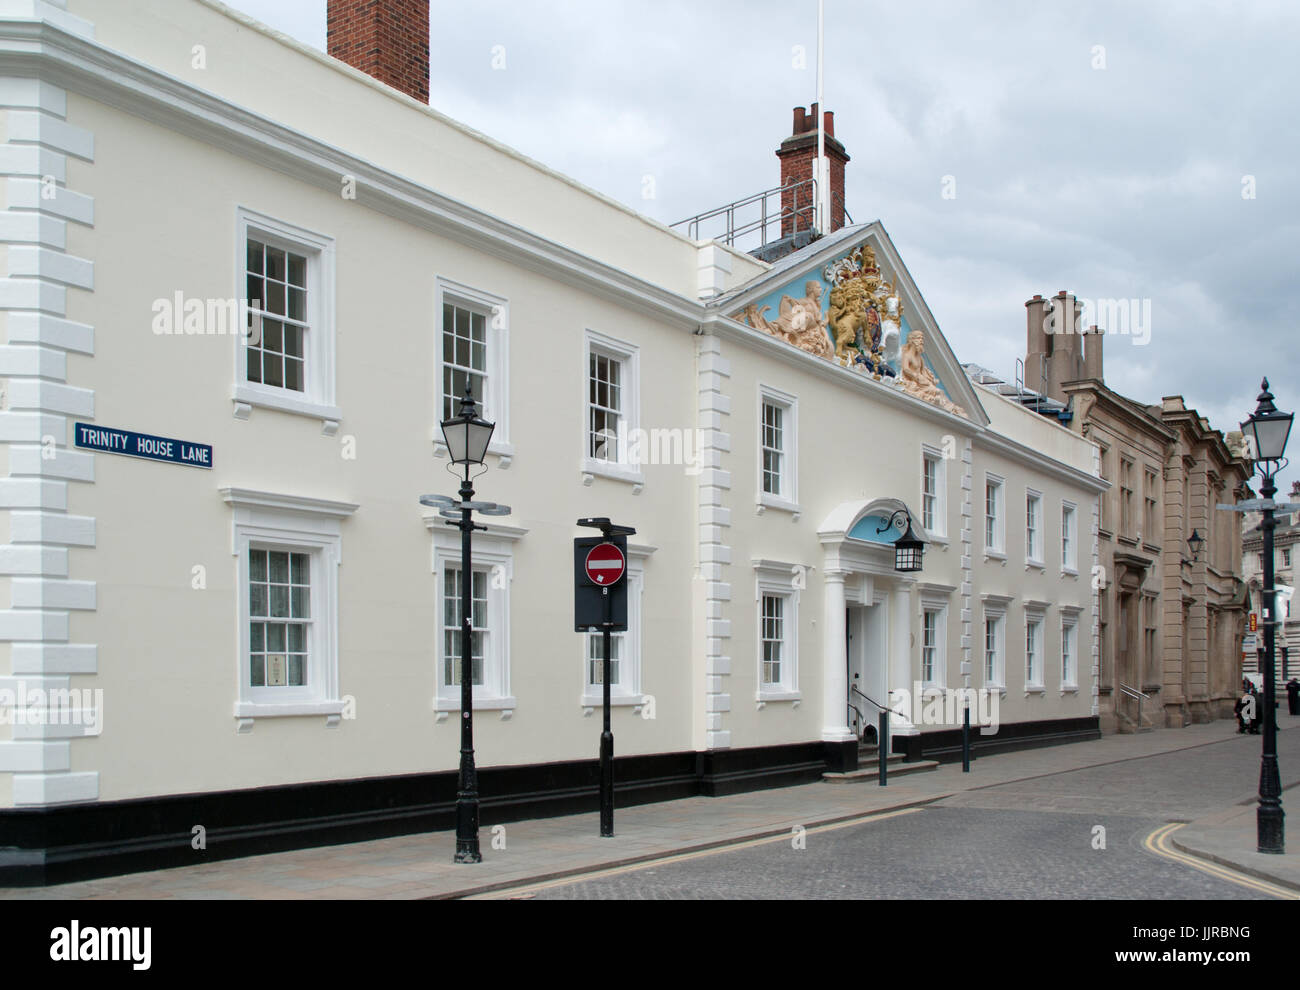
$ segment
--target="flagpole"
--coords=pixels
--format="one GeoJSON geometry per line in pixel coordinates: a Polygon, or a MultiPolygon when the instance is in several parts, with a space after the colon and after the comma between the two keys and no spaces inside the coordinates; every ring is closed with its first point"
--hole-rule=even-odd
{"type": "Polygon", "coordinates": [[[824,123],[825,117],[824,94],[824,0],[818,0],[818,118],[815,122],[818,129],[818,149],[816,179],[816,184],[818,203],[818,232],[823,234],[827,231],[830,210],[825,151],[825,132],[824,123]]]}

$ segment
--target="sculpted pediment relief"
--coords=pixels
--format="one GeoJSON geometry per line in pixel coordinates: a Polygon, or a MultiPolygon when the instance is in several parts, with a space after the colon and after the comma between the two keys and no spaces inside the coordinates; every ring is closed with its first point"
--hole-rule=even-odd
{"type": "Polygon", "coordinates": [[[902,298],[878,266],[873,248],[864,244],[832,262],[815,278],[804,281],[802,297],[780,292],[746,306],[732,317],[812,354],[888,385],[963,417],[966,412],[950,400],[944,387],[924,357],[924,333],[910,328],[903,340],[906,323],[902,298]],[[775,320],[767,317],[774,305],[779,312],[775,320]]]}

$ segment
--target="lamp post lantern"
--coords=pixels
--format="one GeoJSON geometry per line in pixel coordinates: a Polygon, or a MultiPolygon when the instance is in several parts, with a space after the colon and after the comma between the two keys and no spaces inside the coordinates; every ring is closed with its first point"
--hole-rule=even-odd
{"type": "Polygon", "coordinates": [[[461,530],[462,542],[460,577],[460,743],[460,757],[456,809],[456,849],[453,862],[471,864],[482,862],[478,836],[479,796],[473,745],[473,588],[472,532],[486,528],[471,521],[475,509],[485,515],[502,516],[511,513],[508,507],[473,501],[472,469],[483,464],[495,425],[480,417],[471,384],[467,382],[458,415],[442,422],[441,428],[451,464],[463,469],[458,501],[445,496],[429,495],[420,498],[421,504],[438,508],[441,515],[461,530]]]}
{"type": "Polygon", "coordinates": [[[1295,414],[1278,412],[1274,404],[1268,381],[1264,378],[1256,412],[1242,425],[1243,434],[1251,440],[1257,467],[1264,479],[1260,492],[1264,502],[1262,523],[1263,561],[1262,611],[1264,647],[1263,745],[1257,815],[1257,844],[1259,853],[1280,854],[1284,853],[1284,817],[1276,746],[1275,667],[1276,592],[1274,585],[1274,508],[1272,499],[1276,493],[1275,476],[1286,464],[1284,453],[1295,414]]]}

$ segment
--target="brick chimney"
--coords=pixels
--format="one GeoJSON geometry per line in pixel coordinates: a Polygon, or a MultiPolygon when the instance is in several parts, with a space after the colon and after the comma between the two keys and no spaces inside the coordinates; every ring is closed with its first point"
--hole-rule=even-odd
{"type": "MultiPolygon", "coordinates": [[[[781,163],[781,187],[815,178],[815,165],[819,144],[817,123],[820,107],[814,102],[810,114],[802,107],[793,108],[793,134],[784,140],[776,153],[781,163]]],[[[834,136],[834,114],[828,110],[823,117],[826,136],[825,149],[829,163],[831,198],[829,234],[845,226],[845,166],[850,159],[843,146],[834,136]]],[[[811,230],[815,225],[816,204],[812,185],[782,193],[782,237],[787,237],[798,231],[811,230]]]]}
{"type": "Polygon", "coordinates": [[[430,0],[328,0],[327,17],[327,47],[330,55],[345,62],[426,105],[429,101],[430,39],[430,0]]]}

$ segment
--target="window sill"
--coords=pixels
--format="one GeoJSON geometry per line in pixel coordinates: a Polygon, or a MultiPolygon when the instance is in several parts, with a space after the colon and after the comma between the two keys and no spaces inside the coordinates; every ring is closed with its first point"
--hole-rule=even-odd
{"type": "Polygon", "coordinates": [[[640,470],[626,465],[585,459],[582,468],[582,479],[585,486],[590,487],[597,477],[633,485],[633,495],[639,495],[644,488],[645,480],[644,475],[640,470]]]}
{"type": "MultiPolygon", "coordinates": [[[[645,704],[645,696],[641,694],[622,694],[611,692],[611,708],[628,707],[639,709],[645,704]]],[[[584,694],[581,701],[584,712],[584,716],[589,715],[597,709],[603,708],[603,694],[584,694]]]]}
{"type": "Polygon", "coordinates": [[[1061,577],[1078,577],[1078,570],[1070,567],[1066,567],[1061,569],[1061,577]]]}
{"type": "Polygon", "coordinates": [[[234,707],[234,717],[240,721],[236,731],[243,733],[251,732],[255,718],[324,717],[328,728],[338,727],[345,707],[342,700],[317,702],[293,702],[268,704],[243,701],[237,702],[234,707]]]}
{"type": "Polygon", "coordinates": [[[1027,685],[1025,688],[1025,696],[1036,695],[1045,696],[1046,692],[1045,686],[1041,685],[1027,685]]]}
{"type": "Polygon", "coordinates": [[[249,419],[253,407],[264,408],[321,420],[323,435],[336,436],[342,416],[341,408],[314,402],[307,398],[296,398],[287,394],[280,394],[280,390],[265,389],[245,384],[236,384],[232,389],[231,397],[234,403],[234,417],[243,420],[249,419]]]}
{"type": "Polygon", "coordinates": [[[984,558],[986,562],[991,561],[997,561],[1002,563],[1006,563],[1007,557],[1003,551],[989,550],[984,551],[984,558]]]}
{"type": "Polygon", "coordinates": [[[801,691],[760,691],[756,693],[755,700],[761,705],[768,703],[799,702],[803,699],[801,691]]]}
{"type": "Polygon", "coordinates": [[[760,493],[757,504],[757,514],[762,515],[769,509],[790,513],[794,517],[793,521],[799,522],[803,511],[801,505],[793,501],[767,493],[760,493]]]}
{"type": "Polygon", "coordinates": [[[1045,571],[1045,562],[1036,560],[1027,560],[1025,565],[1027,570],[1031,569],[1045,571]]]}
{"type": "Polygon", "coordinates": [[[1069,694],[1076,694],[1079,692],[1079,688],[1077,684],[1068,684],[1061,687],[1060,692],[1062,696],[1069,694]]]}
{"type": "MultiPolygon", "coordinates": [[[[477,697],[473,699],[472,710],[476,712],[481,711],[500,711],[502,721],[507,721],[512,717],[517,706],[517,699],[510,697],[477,697]]],[[[446,721],[451,713],[460,712],[460,698],[439,697],[434,700],[433,708],[437,715],[437,722],[446,721]]]]}

